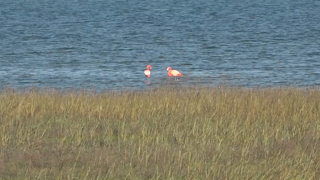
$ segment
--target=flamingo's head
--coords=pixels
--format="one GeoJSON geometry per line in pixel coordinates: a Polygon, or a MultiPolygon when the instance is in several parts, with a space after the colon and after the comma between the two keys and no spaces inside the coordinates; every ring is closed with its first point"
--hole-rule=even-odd
{"type": "Polygon", "coordinates": [[[147,65],[146,69],[147,69],[151,70],[152,68],[152,66],[151,65],[147,65]]]}
{"type": "Polygon", "coordinates": [[[167,71],[169,71],[173,69],[171,67],[167,67],[167,71]]]}

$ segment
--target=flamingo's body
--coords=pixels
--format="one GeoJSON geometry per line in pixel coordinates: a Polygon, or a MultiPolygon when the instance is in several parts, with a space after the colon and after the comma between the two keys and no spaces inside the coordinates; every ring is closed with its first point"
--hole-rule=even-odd
{"type": "Polygon", "coordinates": [[[150,82],[149,77],[150,79],[152,66],[151,65],[147,65],[146,70],[145,68],[144,73],[147,78],[147,82],[145,83],[149,84],[150,82]]]}
{"type": "Polygon", "coordinates": [[[150,78],[151,74],[152,65],[151,67],[151,65],[147,65],[146,69],[144,71],[145,76],[148,78],[150,78]]]}
{"type": "Polygon", "coordinates": [[[183,75],[183,74],[176,70],[172,70],[172,68],[171,67],[167,67],[168,75],[170,77],[184,76],[183,75]]]}

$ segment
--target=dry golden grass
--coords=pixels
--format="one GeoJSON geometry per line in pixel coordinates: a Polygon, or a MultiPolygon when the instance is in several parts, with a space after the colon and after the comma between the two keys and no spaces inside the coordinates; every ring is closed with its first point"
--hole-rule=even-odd
{"type": "Polygon", "coordinates": [[[20,92],[8,89],[0,91],[0,179],[135,179],[139,180],[148,179],[267,179],[320,179],[320,91],[316,89],[277,88],[265,89],[250,89],[223,87],[211,88],[190,87],[192,88],[163,88],[144,91],[108,92],[97,93],[91,92],[33,90],[20,92]]]}

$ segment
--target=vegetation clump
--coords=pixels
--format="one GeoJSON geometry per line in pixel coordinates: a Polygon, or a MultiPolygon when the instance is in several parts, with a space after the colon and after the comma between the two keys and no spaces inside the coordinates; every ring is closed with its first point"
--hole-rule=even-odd
{"type": "Polygon", "coordinates": [[[167,87],[142,91],[112,91],[102,92],[80,91],[52,91],[40,90],[18,91],[7,89],[0,91],[0,179],[146,179],[311,179],[320,179],[320,158],[319,154],[320,138],[320,91],[316,89],[282,88],[250,89],[226,87],[203,87],[171,88],[167,87]]]}

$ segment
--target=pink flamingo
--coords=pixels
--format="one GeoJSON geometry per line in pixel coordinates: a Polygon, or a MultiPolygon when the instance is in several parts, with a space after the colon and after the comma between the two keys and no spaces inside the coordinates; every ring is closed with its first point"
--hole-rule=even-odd
{"type": "Polygon", "coordinates": [[[144,71],[145,76],[148,78],[148,82],[151,75],[151,71],[152,67],[151,65],[147,65],[145,70],[144,71]]]}
{"type": "Polygon", "coordinates": [[[184,76],[183,75],[183,74],[176,70],[172,70],[172,68],[171,67],[167,67],[168,75],[170,77],[184,76]]]}

